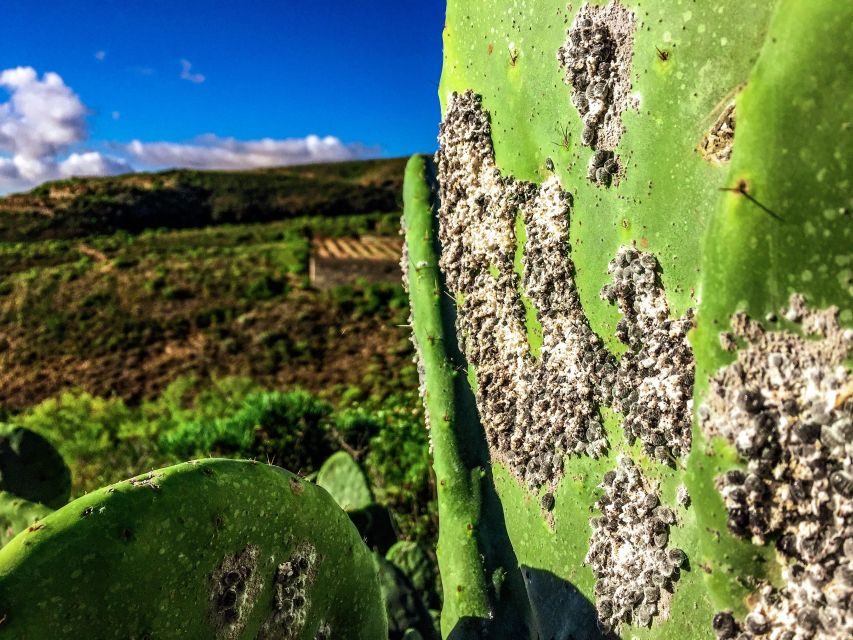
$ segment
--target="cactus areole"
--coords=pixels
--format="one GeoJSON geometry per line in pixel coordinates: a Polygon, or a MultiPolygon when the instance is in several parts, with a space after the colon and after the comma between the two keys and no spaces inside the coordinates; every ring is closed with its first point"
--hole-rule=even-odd
{"type": "Polygon", "coordinates": [[[440,91],[443,115],[436,159],[412,158],[406,175],[404,272],[411,299],[413,332],[439,484],[440,536],[438,554],[445,596],[441,633],[448,638],[670,638],[839,639],[853,636],[853,267],[849,153],[853,99],[846,70],[853,66],[853,7],[849,3],[778,1],[751,5],[732,1],[571,3],[449,0],[444,34],[445,56],[440,91]]]}

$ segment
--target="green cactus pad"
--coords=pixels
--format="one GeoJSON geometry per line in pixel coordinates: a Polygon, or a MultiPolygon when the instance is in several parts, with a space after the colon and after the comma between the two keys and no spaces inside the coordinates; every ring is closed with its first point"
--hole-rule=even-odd
{"type": "Polygon", "coordinates": [[[361,509],[347,512],[351,520],[358,530],[363,540],[368,547],[380,553],[384,553],[397,541],[399,533],[394,517],[390,509],[377,503],[373,503],[361,509]]]}
{"type": "Polygon", "coordinates": [[[373,560],[348,518],[325,491],[279,468],[253,462],[210,459],[176,465],[101,489],[78,499],[45,518],[0,550],[0,615],[4,637],[25,639],[50,637],[121,638],[193,637],[204,638],[287,638],[344,637],[374,640],[386,637],[385,614],[373,560]]]}
{"type": "Polygon", "coordinates": [[[390,562],[407,576],[419,594],[425,598],[430,593],[436,591],[438,578],[434,565],[425,551],[418,543],[411,541],[399,541],[388,550],[385,557],[390,562]]]}
{"type": "Polygon", "coordinates": [[[381,589],[385,600],[388,619],[390,640],[402,640],[410,629],[417,631],[423,639],[432,639],[437,637],[432,625],[432,619],[417,590],[407,576],[398,568],[390,562],[376,554],[375,559],[378,571],[381,589]]]}
{"type": "Polygon", "coordinates": [[[71,487],[70,471],[58,451],[45,439],[40,435],[27,429],[8,424],[0,424],[0,490],[8,492],[32,502],[39,502],[52,508],[59,508],[68,501],[71,487]]]}
{"type": "MultiPolygon", "coordinates": [[[[754,365],[768,345],[795,344],[794,337],[757,338],[760,331],[802,331],[780,313],[793,293],[802,294],[810,310],[802,330],[841,345],[853,320],[849,154],[853,106],[844,69],[853,64],[853,8],[835,2],[655,2],[530,3],[450,1],[444,34],[445,60],[440,89],[444,117],[437,160],[438,184],[422,170],[408,172],[406,190],[433,208],[441,244],[433,255],[424,251],[426,222],[412,231],[418,200],[407,201],[410,295],[438,475],[467,448],[475,448],[477,417],[437,403],[438,390],[464,368],[482,420],[481,437],[490,450],[482,492],[495,489],[502,509],[508,546],[526,587],[528,636],[594,638],[612,631],[627,638],[733,638],[740,628],[761,639],[782,631],[784,615],[754,603],[777,601],[792,555],[809,555],[799,546],[782,551],[743,532],[762,531],[741,506],[739,489],[722,496],[723,474],[739,466],[766,480],[766,468],[697,422],[711,377],[718,384],[741,369],[720,370],[736,357],[754,365]],[[455,372],[432,354],[435,322],[446,300],[456,301],[458,338],[468,362],[453,361],[455,372]],[[436,420],[441,416],[453,435],[436,437],[436,420]],[[420,263],[428,274],[429,285],[411,280],[420,263]],[[762,329],[736,312],[770,323],[762,329]],[[733,321],[735,335],[719,342],[733,321]]],[[[831,425],[824,447],[841,433],[850,398],[840,374],[820,389],[838,404],[820,416],[831,425]]],[[[475,565],[468,554],[438,554],[443,579],[475,565]]],[[[439,509],[478,512],[477,496],[439,494],[439,509]]],[[[831,501],[847,501],[848,477],[830,458],[831,501]]],[[[442,544],[487,546],[442,521],[442,544]]],[[[815,570],[846,578],[835,549],[815,570]]],[[[847,627],[822,620],[828,638],[844,637],[847,627]]],[[[838,365],[845,349],[838,345],[819,371],[838,365]]],[[[763,450],[768,460],[795,453],[781,445],[763,450]]],[[[462,624],[443,624],[443,634],[454,637],[462,624]]],[[[462,478],[471,468],[457,464],[449,477],[462,478]]],[[[811,350],[790,369],[806,371],[811,350]]],[[[834,608],[837,586],[826,586],[834,608]]],[[[468,618],[485,615],[468,606],[468,618]]]]}
{"type": "Polygon", "coordinates": [[[325,489],[346,512],[365,508],[374,502],[367,477],[357,463],[350,454],[344,451],[338,451],[330,456],[322,465],[318,473],[316,483],[325,489]]]}
{"type": "Polygon", "coordinates": [[[446,292],[438,262],[439,249],[435,227],[435,167],[422,156],[413,156],[406,167],[403,223],[406,241],[402,263],[405,283],[409,292],[414,343],[418,353],[422,392],[434,455],[433,462],[437,482],[440,528],[436,551],[444,594],[440,628],[444,638],[453,633],[456,639],[478,638],[489,632],[520,638],[527,636],[529,627],[526,618],[528,611],[527,596],[506,530],[506,525],[489,470],[488,453],[465,371],[465,363],[455,339],[455,302],[446,292]]]}
{"type": "Polygon", "coordinates": [[[4,546],[19,533],[25,529],[36,524],[36,523],[54,511],[50,508],[38,502],[31,502],[5,491],[0,491],[0,547],[4,546]]]}

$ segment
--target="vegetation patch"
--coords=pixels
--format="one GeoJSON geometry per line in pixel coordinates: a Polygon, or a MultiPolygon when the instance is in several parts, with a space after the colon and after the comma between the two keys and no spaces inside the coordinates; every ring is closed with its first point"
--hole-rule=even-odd
{"type": "Polygon", "coordinates": [[[236,172],[218,171],[177,170],[96,178],[76,178],[45,183],[26,194],[17,194],[0,198],[0,241],[71,238],[122,231],[137,233],[147,229],[170,228],[197,228],[210,225],[266,222],[303,216],[329,217],[398,210],[405,159],[389,159],[299,166],[236,172]]]}
{"type": "Polygon", "coordinates": [[[210,376],[247,375],[272,388],[298,385],[320,393],[355,385],[380,393],[408,388],[415,375],[405,329],[406,301],[401,285],[360,282],[322,292],[307,286],[307,269],[311,236],[396,234],[397,213],[327,219],[309,218],[250,225],[225,225],[196,230],[151,230],[135,236],[123,233],[90,237],[86,243],[105,255],[111,268],[77,252],[75,243],[62,240],[0,244],[0,404],[10,409],[28,408],[69,388],[80,388],[98,396],[117,395],[134,403],[155,397],[177,377],[188,375],[210,376]]]}

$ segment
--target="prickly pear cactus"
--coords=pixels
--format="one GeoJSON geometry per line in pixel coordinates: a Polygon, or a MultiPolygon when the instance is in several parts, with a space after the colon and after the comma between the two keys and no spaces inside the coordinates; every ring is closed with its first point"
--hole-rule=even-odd
{"type": "Polygon", "coordinates": [[[853,7],[847,3],[782,1],[750,4],[731,0],[573,2],[449,1],[444,35],[445,61],[440,88],[443,116],[435,162],[415,156],[407,168],[405,195],[406,254],[403,258],[437,477],[441,529],[438,553],[444,591],[442,634],[454,638],[847,638],[853,633],[853,381],[849,367],[853,336],[853,268],[849,154],[853,105],[846,71],[853,63],[853,7]]]}
{"type": "Polygon", "coordinates": [[[55,509],[60,507],[68,501],[71,487],[70,471],[58,451],[48,441],[38,434],[27,429],[8,424],[0,424],[0,490],[5,491],[29,501],[41,503],[55,509]]]}
{"type": "Polygon", "coordinates": [[[346,512],[365,508],[374,503],[374,498],[367,477],[357,463],[350,454],[344,451],[338,451],[331,455],[322,465],[317,476],[317,484],[325,489],[346,512]]]}
{"type": "Polygon", "coordinates": [[[387,636],[387,624],[374,561],[349,519],[324,490],[278,468],[252,462],[213,459],[185,463],[122,482],[81,497],[27,529],[0,551],[0,616],[4,637],[26,639],[53,637],[120,638],[190,637],[315,640],[341,637],[373,640],[387,636]]]}
{"type": "Polygon", "coordinates": [[[4,546],[19,533],[31,526],[36,525],[38,521],[54,511],[50,508],[38,502],[32,502],[5,491],[0,491],[0,547],[4,546]]]}
{"type": "Polygon", "coordinates": [[[422,638],[431,640],[437,638],[432,619],[416,587],[402,569],[383,557],[376,555],[375,560],[378,570],[381,589],[385,600],[386,611],[388,615],[389,640],[403,640],[408,630],[415,629],[422,638]]]}
{"type": "Polygon", "coordinates": [[[418,543],[411,541],[399,541],[392,546],[385,555],[386,559],[399,569],[412,583],[418,593],[426,600],[431,593],[435,592],[439,580],[434,564],[429,558],[426,552],[418,543]]]}

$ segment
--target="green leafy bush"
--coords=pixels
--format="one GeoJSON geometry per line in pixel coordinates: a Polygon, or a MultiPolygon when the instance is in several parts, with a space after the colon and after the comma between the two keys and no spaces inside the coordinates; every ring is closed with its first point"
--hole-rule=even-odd
{"type": "Polygon", "coordinates": [[[363,463],[378,501],[388,506],[399,516],[398,522],[403,538],[420,540],[433,539],[437,531],[435,517],[436,507],[430,468],[428,436],[423,421],[423,413],[415,392],[404,394],[395,394],[381,401],[371,400],[342,410],[335,415],[335,427],[338,436],[357,452],[364,452],[363,463]]]}
{"type": "Polygon", "coordinates": [[[85,492],[110,483],[119,478],[129,477],[150,466],[158,455],[152,444],[136,428],[133,413],[122,400],[99,398],[84,392],[67,392],[56,398],[46,400],[15,419],[14,422],[43,435],[59,450],[71,469],[76,493],[85,492]]]}
{"type": "Polygon", "coordinates": [[[272,276],[265,273],[251,281],[246,288],[243,296],[245,300],[254,301],[269,300],[286,293],[286,287],[287,283],[285,279],[272,276]]]}
{"type": "Polygon", "coordinates": [[[100,398],[84,392],[67,392],[16,415],[7,416],[8,421],[39,432],[58,448],[72,471],[74,497],[145,471],[186,459],[211,455],[267,461],[305,475],[316,471],[331,454],[343,448],[353,453],[366,471],[378,502],[394,512],[403,538],[432,544],[436,531],[434,493],[430,475],[427,433],[423,426],[423,413],[415,391],[382,397],[354,388],[325,400],[302,390],[268,391],[246,378],[232,377],[212,380],[184,377],[173,382],[156,399],[131,407],[119,398],[100,398]]]}
{"type": "Polygon", "coordinates": [[[265,460],[296,471],[314,471],[334,451],[328,437],[328,418],[331,413],[331,406],[319,400],[308,392],[297,390],[289,392],[276,391],[253,393],[245,398],[236,412],[229,416],[210,419],[196,419],[183,422],[160,437],[159,444],[163,452],[181,458],[203,455],[231,456],[265,460]]]}

